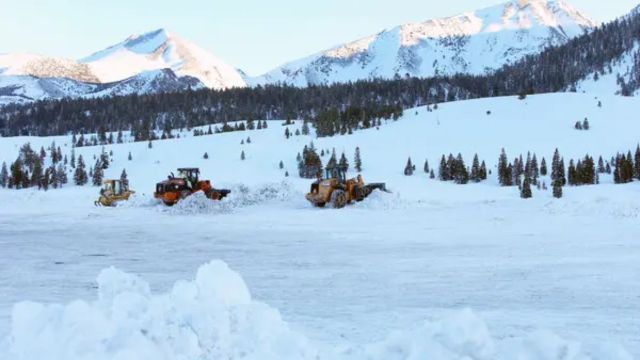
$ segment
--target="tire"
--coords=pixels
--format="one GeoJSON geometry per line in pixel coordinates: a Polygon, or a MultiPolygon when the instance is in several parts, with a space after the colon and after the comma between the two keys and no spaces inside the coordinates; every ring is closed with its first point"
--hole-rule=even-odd
{"type": "Polygon", "coordinates": [[[346,193],[342,190],[337,189],[332,192],[331,199],[331,201],[333,208],[339,209],[345,207],[347,203],[347,198],[346,193]]]}
{"type": "Polygon", "coordinates": [[[191,192],[188,190],[184,190],[180,192],[179,197],[182,200],[186,198],[191,195],[191,192]]]}

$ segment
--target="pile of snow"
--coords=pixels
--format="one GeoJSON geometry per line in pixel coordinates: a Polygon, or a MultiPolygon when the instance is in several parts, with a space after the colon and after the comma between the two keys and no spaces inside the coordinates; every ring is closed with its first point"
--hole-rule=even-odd
{"type": "Polygon", "coordinates": [[[292,331],[282,319],[278,311],[253,299],[243,279],[222,261],[213,261],[198,268],[194,281],[177,281],[168,293],[153,294],[148,283],[137,276],[125,273],[112,267],[104,270],[98,275],[98,298],[91,302],[77,300],[65,305],[48,305],[30,302],[19,303],[13,307],[11,333],[0,345],[0,358],[19,360],[130,359],[302,359],[506,359],[577,359],[627,360],[632,358],[624,349],[608,345],[588,350],[579,344],[566,341],[551,333],[537,332],[523,339],[494,340],[486,324],[470,310],[460,311],[440,321],[430,322],[412,331],[392,333],[386,340],[366,346],[320,350],[305,337],[292,331]]]}
{"type": "Polygon", "coordinates": [[[152,294],[148,283],[137,277],[112,268],[103,270],[98,277],[98,299],[90,303],[78,300],[65,305],[48,305],[26,302],[15,305],[12,315],[12,329],[4,351],[0,349],[0,358],[20,360],[35,359],[63,360],[84,359],[268,359],[313,359],[316,355],[304,337],[292,332],[274,309],[253,300],[242,278],[221,261],[213,261],[199,268],[195,280],[176,282],[172,290],[165,294],[152,294]]]}
{"type": "Polygon", "coordinates": [[[179,202],[174,206],[166,210],[172,213],[177,214],[228,213],[240,208],[274,201],[283,202],[295,201],[295,199],[302,197],[292,187],[289,182],[284,181],[279,183],[271,183],[253,187],[249,187],[245,185],[239,184],[230,187],[231,193],[226,197],[220,201],[213,201],[207,198],[204,193],[198,192],[179,202]]]}

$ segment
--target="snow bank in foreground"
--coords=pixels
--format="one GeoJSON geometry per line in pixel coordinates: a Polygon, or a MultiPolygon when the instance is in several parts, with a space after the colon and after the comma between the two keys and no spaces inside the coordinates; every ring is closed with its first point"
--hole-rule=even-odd
{"type": "Polygon", "coordinates": [[[103,270],[98,277],[98,299],[90,303],[78,300],[66,305],[46,305],[29,302],[19,303],[13,307],[11,332],[0,348],[0,359],[26,360],[45,359],[51,360],[100,359],[136,360],[147,359],[187,360],[224,359],[364,359],[372,360],[405,359],[576,359],[628,360],[633,358],[619,347],[602,347],[587,352],[578,344],[569,342],[549,333],[536,333],[526,338],[497,341],[492,338],[485,323],[470,310],[461,311],[444,320],[427,324],[415,330],[395,333],[380,343],[340,350],[328,349],[320,350],[300,334],[292,332],[276,310],[264,304],[253,300],[242,278],[220,261],[213,261],[199,268],[194,281],[178,281],[170,292],[163,294],[152,294],[148,283],[137,277],[112,268],[103,270]]]}

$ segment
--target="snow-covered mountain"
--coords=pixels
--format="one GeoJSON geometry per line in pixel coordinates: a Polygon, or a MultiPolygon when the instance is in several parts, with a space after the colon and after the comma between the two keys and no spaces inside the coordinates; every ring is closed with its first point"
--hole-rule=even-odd
{"type": "Polygon", "coordinates": [[[100,51],[80,60],[81,64],[88,66],[92,73],[96,75],[100,82],[112,82],[131,77],[145,71],[165,69],[171,69],[179,76],[190,76],[198,79],[208,88],[221,89],[245,86],[245,82],[238,71],[201,48],[175,35],[164,29],[160,29],[148,33],[129,37],[124,41],[100,51]]]}
{"type": "Polygon", "coordinates": [[[241,73],[201,48],[163,29],[144,34],[132,36],[122,42],[95,53],[78,61],[70,59],[46,57],[40,55],[24,53],[0,54],[0,105],[12,103],[21,103],[45,99],[69,97],[91,97],[111,95],[144,94],[206,87],[217,89],[246,86],[241,73]]]}
{"type": "Polygon", "coordinates": [[[564,0],[511,0],[504,4],[447,18],[403,25],[316,54],[287,64],[259,77],[246,79],[250,84],[283,83],[299,86],[343,82],[372,78],[390,78],[408,76],[424,77],[462,73],[481,74],[518,60],[527,55],[536,53],[551,45],[558,45],[595,27],[596,23],[575,9],[564,0]]]}
{"type": "Polygon", "coordinates": [[[125,95],[135,93],[145,94],[178,91],[203,88],[204,84],[196,78],[188,76],[178,76],[170,69],[163,69],[159,70],[149,70],[122,80],[108,83],[89,83],[63,77],[46,77],[42,78],[28,75],[12,75],[0,76],[0,106],[12,103],[26,103],[39,100],[50,99],[58,99],[66,97],[85,98],[119,95],[125,95]]]}

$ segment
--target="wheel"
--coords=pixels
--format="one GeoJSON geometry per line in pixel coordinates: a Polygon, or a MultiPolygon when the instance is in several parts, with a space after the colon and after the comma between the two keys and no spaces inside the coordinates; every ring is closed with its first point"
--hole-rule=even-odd
{"type": "Polygon", "coordinates": [[[346,193],[342,190],[334,190],[332,193],[331,198],[331,202],[333,207],[337,209],[342,208],[347,205],[347,198],[346,193]]]}
{"type": "Polygon", "coordinates": [[[363,201],[366,196],[366,194],[365,189],[359,186],[355,186],[353,190],[353,197],[356,201],[360,202],[363,201]]]}

